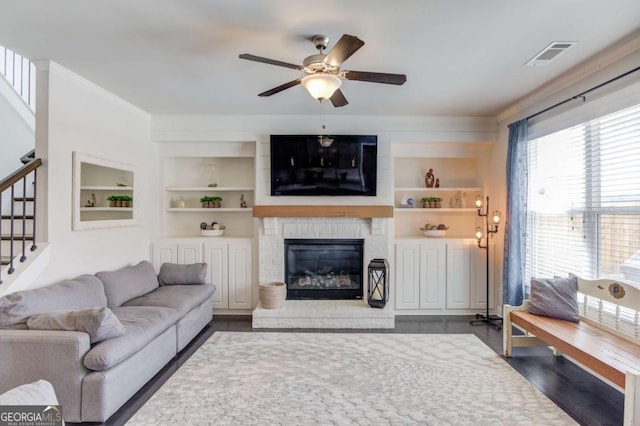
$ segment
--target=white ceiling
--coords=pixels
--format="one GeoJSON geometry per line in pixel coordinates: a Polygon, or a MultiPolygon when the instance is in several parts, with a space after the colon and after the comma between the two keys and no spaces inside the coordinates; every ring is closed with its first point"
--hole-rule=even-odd
{"type": "Polygon", "coordinates": [[[241,52],[298,64],[317,51],[307,37],[321,33],[331,37],[330,48],[343,33],[356,35],[367,44],[343,64],[343,69],[407,74],[407,82],[403,87],[346,80],[341,87],[350,104],[342,108],[324,107],[326,114],[381,115],[434,115],[491,116],[600,51],[640,29],[640,0],[395,0],[134,0],[0,0],[0,44],[33,59],[50,59],[153,114],[316,114],[322,109],[300,85],[265,99],[256,94],[301,76],[299,71],[238,59],[241,52]],[[524,67],[524,63],[552,41],[580,41],[546,67],[524,67]]]}

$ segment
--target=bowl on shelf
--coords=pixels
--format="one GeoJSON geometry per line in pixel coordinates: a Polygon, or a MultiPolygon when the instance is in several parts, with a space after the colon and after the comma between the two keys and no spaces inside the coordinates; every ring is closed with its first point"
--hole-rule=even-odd
{"type": "Polygon", "coordinates": [[[223,235],[224,233],[224,229],[201,229],[200,232],[202,236],[211,237],[218,237],[223,235]]]}
{"type": "Polygon", "coordinates": [[[428,237],[444,237],[446,234],[447,230],[442,230],[434,229],[436,230],[431,229],[433,230],[424,230],[424,235],[428,237]]]}

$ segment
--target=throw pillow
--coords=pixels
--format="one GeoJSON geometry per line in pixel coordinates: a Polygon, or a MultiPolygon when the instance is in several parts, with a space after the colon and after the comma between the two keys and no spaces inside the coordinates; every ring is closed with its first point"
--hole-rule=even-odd
{"type": "Polygon", "coordinates": [[[201,284],[205,284],[206,281],[207,263],[182,264],[164,263],[161,267],[158,277],[159,282],[161,286],[168,285],[178,285],[201,284]]]}
{"type": "Polygon", "coordinates": [[[125,302],[134,298],[141,296],[154,290],[159,286],[156,272],[152,264],[147,261],[142,261],[136,265],[130,266],[114,271],[102,271],[95,274],[103,283],[107,301],[107,306],[112,307],[119,307],[125,302]]]}
{"type": "Polygon", "coordinates": [[[110,309],[106,307],[93,308],[76,311],[58,311],[33,315],[27,322],[29,329],[36,330],[56,330],[79,331],[86,332],[90,337],[90,342],[93,344],[111,338],[121,336],[125,330],[124,326],[110,309]]]}
{"type": "Polygon", "coordinates": [[[27,319],[36,314],[47,312],[65,310],[75,310],[107,305],[103,283],[93,275],[83,275],[73,279],[60,282],[44,287],[12,293],[0,298],[0,328],[20,328],[19,324],[26,324],[27,319]]]}
{"type": "Polygon", "coordinates": [[[577,299],[577,295],[578,285],[576,276],[565,278],[531,278],[531,303],[527,310],[530,313],[573,322],[579,322],[579,311],[577,299]]]}

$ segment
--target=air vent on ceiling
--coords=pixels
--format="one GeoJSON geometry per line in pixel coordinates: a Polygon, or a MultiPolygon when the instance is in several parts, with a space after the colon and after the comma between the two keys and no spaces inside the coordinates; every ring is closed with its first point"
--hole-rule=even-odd
{"type": "Polygon", "coordinates": [[[552,60],[556,58],[562,53],[574,45],[578,43],[577,41],[570,41],[568,42],[552,42],[528,61],[524,64],[527,66],[540,66],[549,64],[552,60]]]}

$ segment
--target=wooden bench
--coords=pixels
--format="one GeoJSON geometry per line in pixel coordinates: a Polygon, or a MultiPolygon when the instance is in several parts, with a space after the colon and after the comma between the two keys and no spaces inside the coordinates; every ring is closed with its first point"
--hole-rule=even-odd
{"type": "Polygon", "coordinates": [[[640,290],[629,285],[610,280],[585,280],[578,278],[578,300],[580,316],[580,324],[531,314],[526,311],[531,301],[525,300],[521,306],[504,305],[503,349],[505,357],[512,357],[512,347],[552,346],[556,357],[565,354],[592,372],[596,373],[624,390],[625,395],[624,410],[624,425],[640,425],[640,290]],[[524,336],[512,335],[512,326],[516,326],[525,332],[524,336]]]}

